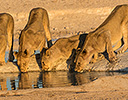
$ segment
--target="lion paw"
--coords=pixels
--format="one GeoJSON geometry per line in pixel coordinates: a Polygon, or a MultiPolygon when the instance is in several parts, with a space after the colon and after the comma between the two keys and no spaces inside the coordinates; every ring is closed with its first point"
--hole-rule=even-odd
{"type": "Polygon", "coordinates": [[[42,66],[42,71],[48,71],[49,67],[45,67],[47,66],[43,67],[42,66]]]}
{"type": "Polygon", "coordinates": [[[116,62],[117,62],[118,58],[115,56],[109,59],[111,63],[116,62]]]}
{"type": "Polygon", "coordinates": [[[83,69],[79,67],[80,68],[75,68],[75,71],[81,73],[83,72],[83,69]]]}
{"type": "Polygon", "coordinates": [[[120,54],[124,52],[123,50],[119,50],[118,52],[117,50],[117,54],[120,54]]]}
{"type": "Polygon", "coordinates": [[[92,58],[90,62],[88,63],[92,64],[96,62],[97,60],[93,58],[92,58]]]}
{"type": "Polygon", "coordinates": [[[127,49],[127,47],[122,47],[121,49],[117,51],[117,54],[120,54],[126,51],[127,49]]]}

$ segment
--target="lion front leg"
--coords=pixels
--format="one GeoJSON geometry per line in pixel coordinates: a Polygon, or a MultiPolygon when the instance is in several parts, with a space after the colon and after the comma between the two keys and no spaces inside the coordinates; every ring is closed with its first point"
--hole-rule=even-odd
{"type": "Polygon", "coordinates": [[[7,28],[8,37],[8,41],[9,51],[9,60],[7,61],[13,62],[14,58],[13,53],[13,44],[14,36],[13,32],[14,28],[14,23],[12,22],[13,23],[9,22],[9,24],[7,28]]]}
{"type": "Polygon", "coordinates": [[[0,55],[0,65],[4,65],[5,63],[5,52],[1,52],[0,55]]]}
{"type": "Polygon", "coordinates": [[[117,58],[113,50],[111,41],[110,34],[106,34],[106,40],[107,52],[109,57],[109,61],[112,62],[116,62],[117,60],[117,58]]]}
{"type": "MultiPolygon", "coordinates": [[[[124,23],[121,27],[122,27],[121,30],[122,30],[123,38],[124,45],[117,51],[118,54],[122,53],[126,51],[128,47],[128,32],[127,27],[124,23]]],[[[126,21],[127,23],[127,19],[125,19],[124,22],[126,21]]]]}
{"type": "MultiPolygon", "coordinates": [[[[5,54],[7,46],[5,41],[3,39],[3,44],[5,44],[0,47],[2,47],[0,51],[0,65],[4,65],[5,63],[5,54]]],[[[1,42],[1,44],[2,44],[2,43],[1,42]]]]}
{"type": "Polygon", "coordinates": [[[117,60],[117,58],[111,46],[109,45],[108,44],[108,49],[107,50],[109,58],[109,61],[112,62],[116,62],[117,60]]]}

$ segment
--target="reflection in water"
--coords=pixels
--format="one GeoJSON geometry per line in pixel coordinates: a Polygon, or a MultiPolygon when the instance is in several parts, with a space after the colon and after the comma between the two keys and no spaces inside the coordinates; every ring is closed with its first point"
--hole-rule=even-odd
{"type": "Polygon", "coordinates": [[[7,90],[6,81],[6,79],[1,79],[0,82],[1,90],[7,90]]]}
{"type": "Polygon", "coordinates": [[[28,89],[37,88],[37,84],[38,78],[40,73],[38,72],[34,72],[32,73],[23,73],[19,74],[19,80],[18,89],[28,89]]]}
{"type": "Polygon", "coordinates": [[[42,86],[43,88],[54,87],[70,86],[70,82],[67,77],[68,73],[63,71],[59,71],[61,72],[49,72],[41,73],[39,79],[39,80],[42,84],[42,86]]]}
{"type": "Polygon", "coordinates": [[[78,73],[72,73],[64,71],[59,71],[55,72],[46,72],[42,73],[38,72],[20,73],[21,74],[17,73],[4,74],[0,74],[0,90],[9,90],[26,89],[41,88],[58,87],[62,87],[74,85],[74,86],[79,85],[85,84],[93,81],[99,78],[99,77],[108,76],[119,75],[124,74],[128,74],[126,73],[110,72],[94,72],[78,73]]]}
{"type": "Polygon", "coordinates": [[[19,84],[18,88],[19,87],[18,89],[28,89],[32,88],[32,84],[28,73],[21,73],[20,75],[19,84]]]}

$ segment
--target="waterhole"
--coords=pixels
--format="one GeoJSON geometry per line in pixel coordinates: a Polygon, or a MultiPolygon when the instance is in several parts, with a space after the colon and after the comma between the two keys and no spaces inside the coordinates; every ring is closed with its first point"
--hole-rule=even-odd
{"type": "Polygon", "coordinates": [[[57,71],[55,72],[36,72],[20,73],[12,73],[0,74],[0,90],[10,90],[27,89],[43,88],[60,87],[75,86],[84,84],[94,81],[99,78],[101,77],[108,76],[112,76],[117,75],[126,74],[128,73],[111,72],[93,72],[77,73],[71,73],[67,71],[57,71]]]}
{"type": "MultiPolygon", "coordinates": [[[[20,73],[10,73],[0,74],[0,90],[10,90],[27,89],[43,88],[60,87],[75,86],[85,84],[96,80],[101,77],[108,76],[120,75],[124,74],[128,74],[128,73],[120,72],[93,72],[77,73],[71,73],[67,71],[58,71],[54,72],[36,72],[20,73]]],[[[8,59],[8,51],[7,51],[5,57],[6,62],[8,59]]],[[[127,51],[128,53],[128,50],[127,51]]]]}

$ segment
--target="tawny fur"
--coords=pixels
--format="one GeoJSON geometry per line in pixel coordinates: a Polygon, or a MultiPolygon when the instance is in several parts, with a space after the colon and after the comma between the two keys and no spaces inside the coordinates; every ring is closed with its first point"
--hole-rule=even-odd
{"type": "Polygon", "coordinates": [[[35,8],[33,9],[32,9],[29,15],[28,23],[27,24],[23,30],[22,31],[20,35],[19,42],[19,51],[17,54],[15,51],[15,56],[17,60],[17,63],[20,68],[20,71],[23,72],[27,72],[30,57],[33,55],[35,50],[40,50],[40,53],[45,46],[46,48],[45,43],[46,45],[46,40],[47,38],[48,47],[50,47],[52,45],[50,29],[49,28],[49,21],[48,14],[46,10],[42,8],[35,8]]]}
{"type": "Polygon", "coordinates": [[[68,59],[69,61],[69,59],[71,60],[73,56],[74,58],[74,51],[72,51],[78,48],[76,47],[82,47],[83,44],[86,36],[88,35],[86,34],[80,34],[82,35],[78,35],[72,36],[68,38],[61,38],[56,41],[55,44],[52,45],[52,46],[42,53],[42,55],[43,53],[41,62],[42,64],[42,70],[45,71],[49,71],[56,68],[57,65],[59,65],[68,59]]]}
{"type": "Polygon", "coordinates": [[[14,32],[13,34],[14,26],[14,22],[13,18],[10,14],[6,13],[1,13],[0,16],[0,63],[1,65],[5,64],[5,52],[8,45],[9,49],[9,60],[7,60],[12,62],[14,58],[13,55],[13,40],[14,32]]]}
{"type": "Polygon", "coordinates": [[[128,19],[128,5],[119,5],[115,7],[115,8],[104,22],[94,31],[89,33],[84,43],[84,45],[82,49],[80,49],[80,50],[77,54],[74,62],[76,63],[75,70],[75,71],[80,72],[81,72],[84,66],[89,63],[93,55],[98,55],[96,54],[101,53],[107,50],[108,55],[110,63],[111,62],[113,62],[117,60],[116,56],[114,52],[114,50],[116,50],[118,49],[117,53],[121,53],[127,50],[128,44],[128,31],[127,27],[128,19]],[[124,45],[121,47],[122,44],[121,39],[123,38],[124,45]],[[114,48],[111,47],[115,46],[114,47],[114,48]]]}

